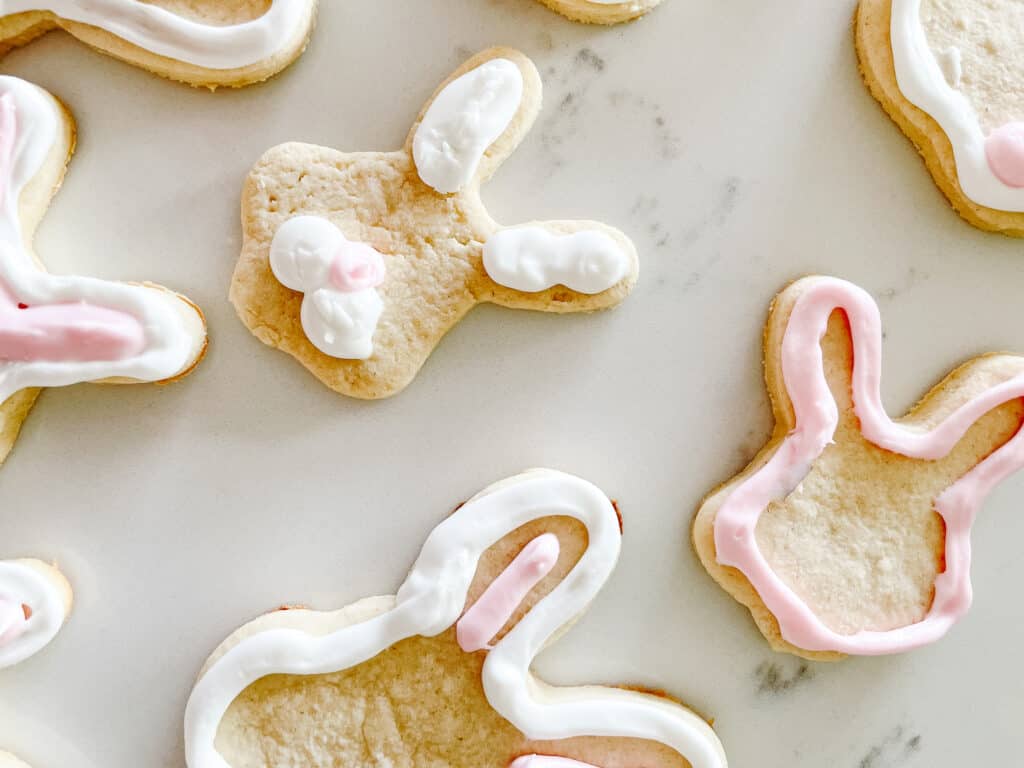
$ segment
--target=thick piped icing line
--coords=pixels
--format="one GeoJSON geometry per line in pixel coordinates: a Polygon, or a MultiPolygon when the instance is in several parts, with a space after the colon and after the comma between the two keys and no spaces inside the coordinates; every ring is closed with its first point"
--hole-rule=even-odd
{"type": "Polygon", "coordinates": [[[483,248],[483,263],[488,276],[500,285],[525,292],[538,292],[560,284],[578,292],[593,295],[611,289],[628,274],[632,263],[632,256],[608,234],[595,230],[584,230],[569,234],[558,234],[538,226],[525,226],[500,230],[488,239],[483,248]]]}
{"type": "Polygon", "coordinates": [[[888,631],[864,631],[848,636],[829,629],[802,599],[772,569],[757,545],[755,531],[758,519],[772,501],[780,501],[794,491],[833,438],[840,414],[827,383],[820,343],[833,310],[842,310],[848,317],[853,344],[852,390],[854,409],[864,438],[881,448],[913,459],[934,460],[944,458],[978,419],[999,405],[1024,396],[1024,374],[992,387],[954,411],[935,428],[927,432],[893,422],[882,407],[880,392],[882,331],[878,306],[865,291],[847,282],[831,278],[811,278],[794,305],[785,329],[781,353],[783,379],[794,411],[796,425],[765,465],[732,491],[715,514],[714,535],[718,563],[741,570],[778,621],[783,639],[800,649],[863,655],[878,655],[903,652],[938,640],[969,610],[972,594],[970,579],[971,548],[970,531],[979,508],[994,486],[1024,465],[1024,429],[939,495],[933,506],[946,522],[945,569],[936,579],[933,603],[925,619],[912,625],[888,631]]]}
{"type": "Polygon", "coordinates": [[[373,336],[385,306],[376,288],[385,281],[386,270],[382,255],[367,244],[349,241],[333,223],[321,216],[296,216],[285,222],[279,229],[272,242],[269,256],[271,269],[278,281],[288,288],[304,293],[300,316],[304,333],[313,345],[323,353],[339,359],[366,359],[373,355],[373,336]]]}
{"type": "Polygon", "coordinates": [[[932,117],[940,126],[952,145],[960,186],[967,198],[980,205],[1001,211],[1024,212],[1024,189],[1019,185],[1007,183],[1006,178],[1024,177],[1024,152],[1008,159],[1005,149],[1007,126],[986,137],[975,110],[964,94],[950,85],[940,63],[931,49],[920,16],[921,0],[892,0],[891,19],[891,43],[897,81],[900,91],[909,101],[932,117]],[[990,162],[990,155],[996,158],[994,164],[990,162]]]}
{"type": "Polygon", "coordinates": [[[229,70],[247,67],[269,59],[288,48],[309,24],[315,7],[315,0],[274,0],[264,15],[246,22],[227,26],[209,25],[180,16],[157,6],[135,0],[0,0],[0,16],[36,11],[48,12],[59,18],[100,28],[134,45],[158,55],[211,70],[229,70]]]}
{"type": "Polygon", "coordinates": [[[519,110],[524,91],[523,75],[517,64],[505,58],[494,58],[460,76],[444,87],[429,106],[414,134],[412,150],[418,174],[423,182],[442,194],[454,193],[462,189],[473,179],[488,148],[504,134],[519,110]]]}
{"type": "Polygon", "coordinates": [[[558,560],[560,549],[557,537],[552,534],[544,534],[528,544],[505,570],[489,585],[481,596],[457,623],[457,640],[463,651],[473,652],[490,647],[489,642],[511,618],[515,610],[532,590],[552,569],[558,560]]]}
{"type": "Polygon", "coordinates": [[[41,650],[52,641],[63,625],[65,618],[64,598],[59,589],[39,571],[25,563],[14,561],[0,561],[0,669],[12,666],[25,660],[41,650]]]}
{"type": "Polygon", "coordinates": [[[82,277],[48,275],[40,270],[26,247],[19,214],[20,194],[46,163],[64,127],[56,104],[36,87],[18,78],[1,76],[0,85],[0,309],[0,403],[27,387],[51,387],[118,377],[142,381],[156,381],[176,376],[190,361],[195,343],[175,305],[179,300],[153,290],[82,277]]]}
{"type": "Polygon", "coordinates": [[[530,740],[554,740],[585,736],[628,737],[657,741],[677,751],[696,768],[724,768],[727,764],[720,742],[706,722],[675,704],[626,690],[594,687],[556,688],[537,680],[529,670],[535,657],[556,632],[584,610],[613,571],[622,543],[617,515],[609,499],[591,483],[555,471],[533,471],[490,488],[458,509],[431,533],[389,612],[319,637],[294,629],[269,629],[245,638],[225,652],[200,678],[189,699],[185,716],[185,757],[190,768],[228,768],[228,762],[214,749],[218,726],[234,699],[256,681],[270,674],[317,675],[348,669],[372,658],[405,638],[437,635],[454,626],[463,610],[480,558],[488,548],[526,523],[547,517],[562,516],[577,519],[587,529],[588,547],[570,573],[501,639],[487,655],[483,668],[483,688],[490,705],[530,740]]]}

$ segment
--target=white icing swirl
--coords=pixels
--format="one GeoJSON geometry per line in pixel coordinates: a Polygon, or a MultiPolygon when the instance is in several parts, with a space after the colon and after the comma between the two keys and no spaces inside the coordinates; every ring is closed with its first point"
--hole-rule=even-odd
{"type": "Polygon", "coordinates": [[[518,111],[523,97],[524,85],[522,73],[515,63],[507,59],[497,58],[489,61],[455,79],[438,94],[429,107],[416,131],[413,141],[413,155],[419,176],[428,185],[442,194],[454,193],[465,187],[475,175],[487,150],[508,128],[518,111]]]}
{"type": "Polygon", "coordinates": [[[164,57],[212,70],[227,70],[251,66],[272,57],[292,44],[312,22],[316,0],[274,0],[265,14],[253,20],[229,26],[215,26],[188,19],[154,5],[133,0],[0,0],[0,17],[24,12],[39,11],[49,12],[60,18],[100,28],[134,45],[164,57]]]}
{"type": "MultiPolygon", "coordinates": [[[[30,608],[31,614],[15,636],[0,644],[0,669],[18,664],[40,651],[53,640],[63,625],[65,618],[65,609],[63,596],[54,584],[36,569],[26,563],[15,561],[1,561],[0,566],[0,600],[20,609],[23,604],[30,608]]],[[[0,627],[0,635],[9,633],[12,627],[0,627]]]]}

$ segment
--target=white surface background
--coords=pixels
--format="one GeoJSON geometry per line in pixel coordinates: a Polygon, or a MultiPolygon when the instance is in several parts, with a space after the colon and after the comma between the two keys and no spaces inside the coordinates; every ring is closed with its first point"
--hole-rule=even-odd
{"type": "Polygon", "coordinates": [[[319,28],[305,57],[267,85],[213,94],[174,84],[103,57],[58,32],[4,58],[0,68],[38,83],[65,100],[78,119],[81,143],[66,183],[39,234],[38,251],[51,270],[164,283],[189,294],[208,313],[212,342],[208,359],[187,381],[171,388],[82,386],[45,393],[0,477],[1,554],[55,557],[76,585],[76,612],[52,648],[0,678],[0,743],[42,768],[182,767],[181,715],[194,675],[210,650],[238,624],[285,601],[332,607],[396,589],[428,531],[453,506],[490,482],[537,464],[562,468],[591,479],[620,501],[627,525],[623,556],[614,578],[582,623],[541,658],[540,671],[553,682],[622,681],[663,687],[714,717],[734,767],[784,768],[1007,765],[1017,762],[1022,715],[1024,476],[1003,485],[989,502],[976,528],[975,608],[941,644],[902,657],[808,666],[770,651],[748,617],[701,569],[688,543],[689,521],[702,494],[743,466],[770,430],[760,368],[760,336],[768,302],[790,279],[811,271],[854,279],[880,298],[886,329],[884,391],[889,409],[899,412],[963,357],[991,349],[1023,350],[1024,243],[975,231],[950,211],[910,145],[866,92],[857,73],[850,26],[853,1],[672,0],[640,24],[609,30],[574,26],[529,0],[325,0],[319,28]],[[240,243],[238,195],[246,170],[269,146],[293,138],[356,151],[395,148],[428,94],[469,53],[501,42],[533,56],[546,80],[545,108],[534,132],[484,193],[500,221],[589,216],[619,225],[642,251],[641,283],[621,309],[593,317],[560,317],[483,307],[444,340],[411,387],[392,401],[365,404],[335,396],[286,356],[260,344],[239,323],[225,296],[240,243]],[[773,694],[761,685],[771,664],[796,683],[773,694]]]}

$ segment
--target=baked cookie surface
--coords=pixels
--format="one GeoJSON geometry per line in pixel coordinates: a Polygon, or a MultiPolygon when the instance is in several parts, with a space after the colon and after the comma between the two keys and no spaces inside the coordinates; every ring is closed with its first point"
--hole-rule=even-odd
{"type": "Polygon", "coordinates": [[[997,483],[1024,465],[1024,357],[991,354],[963,364],[935,386],[905,418],[892,422],[880,404],[881,326],[877,307],[868,295],[851,284],[834,278],[812,277],[795,282],[774,300],[765,334],[766,379],[776,424],[772,439],[743,472],[713,492],[703,501],[693,525],[693,541],[704,567],[734,598],[746,605],[773,648],[812,659],[833,660],[844,654],[873,655],[904,652],[938,640],[967,612],[970,604],[970,528],[987,495],[997,483]]]}
{"type": "Polygon", "coordinates": [[[528,671],[536,654],[560,635],[587,606],[615,567],[622,532],[615,508],[599,490],[578,478],[548,470],[535,470],[491,486],[459,508],[435,529],[396,596],[365,599],[339,611],[279,610],[246,625],[221,644],[204,667],[187,706],[185,721],[186,755],[190,768],[237,766],[393,764],[410,766],[461,765],[526,768],[566,768],[579,764],[611,768],[644,765],[726,768],[725,752],[707,722],[664,695],[592,685],[564,688],[549,686],[528,671]]]}
{"type": "Polygon", "coordinates": [[[631,292],[640,271],[636,250],[626,235],[604,224],[587,221],[549,221],[504,228],[494,221],[480,200],[480,187],[524,138],[540,110],[541,80],[532,62],[516,50],[496,48],[471,58],[444,83],[420,114],[402,151],[349,153],[305,144],[284,144],[268,151],[248,176],[242,198],[243,248],[233,276],[230,298],[244,324],[264,343],[290,354],[333,391],[360,398],[386,398],[408,386],[441,338],[478,303],[558,313],[588,312],[616,306],[631,292]]]}
{"type": "Polygon", "coordinates": [[[648,13],[660,4],[663,0],[628,0],[624,2],[617,0],[540,0],[543,4],[572,20],[586,23],[610,25],[634,20],[648,13]]]}
{"type": "Polygon", "coordinates": [[[860,0],[855,21],[856,46],[862,73],[872,94],[920,152],[937,185],[963,217],[976,227],[1015,236],[1024,236],[1024,94],[1024,72],[1016,53],[1024,39],[1024,14],[1014,0],[860,0]]]}
{"type": "Polygon", "coordinates": [[[62,29],[97,50],[170,79],[205,87],[231,86],[238,87],[268,79],[294,61],[306,47],[315,20],[316,0],[127,0],[5,0],[0,5],[0,55],[17,46],[24,45],[51,30],[62,29]]]}

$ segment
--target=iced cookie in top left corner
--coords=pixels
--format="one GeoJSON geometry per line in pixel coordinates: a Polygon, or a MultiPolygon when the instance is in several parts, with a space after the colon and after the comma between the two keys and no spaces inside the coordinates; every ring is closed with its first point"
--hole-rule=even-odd
{"type": "Polygon", "coordinates": [[[318,0],[106,0],[0,0],[0,55],[31,41],[52,29],[62,29],[93,48],[164,77],[197,86],[215,88],[219,86],[239,87],[268,79],[290,65],[306,48],[314,24],[318,0]]]}
{"type": "Polygon", "coordinates": [[[15,77],[0,76],[0,463],[7,457],[41,388],[89,382],[118,384],[173,381],[187,375],[204,355],[207,339],[203,313],[187,298],[153,283],[128,284],[85,277],[47,274],[41,267],[32,246],[34,231],[60,185],[75,144],[74,121],[57,99],[37,86],[15,77]]]}

